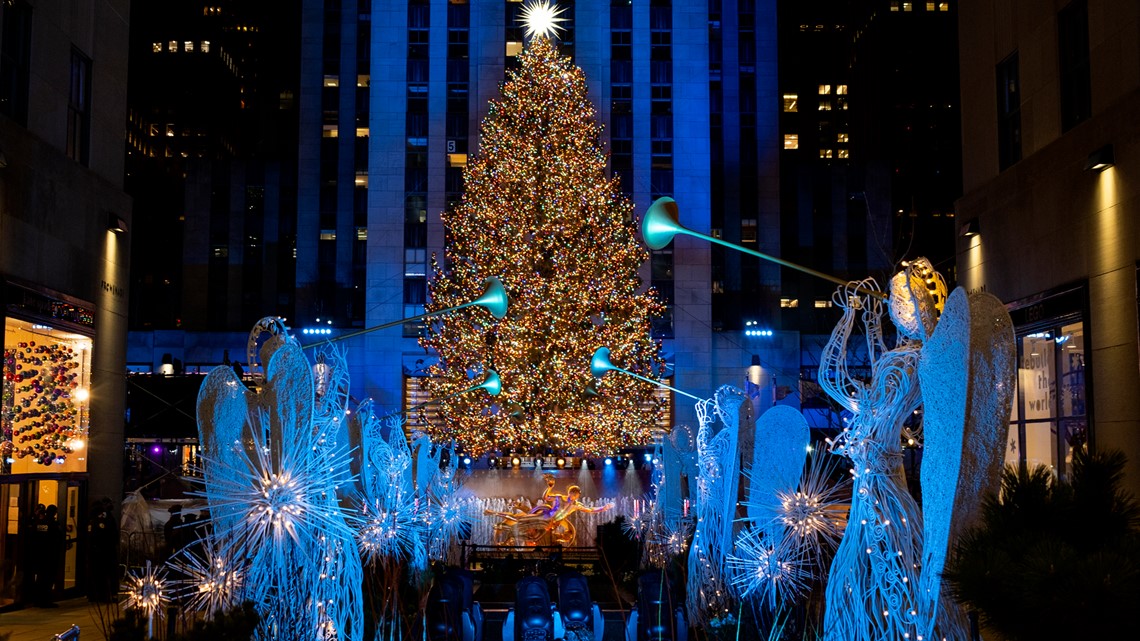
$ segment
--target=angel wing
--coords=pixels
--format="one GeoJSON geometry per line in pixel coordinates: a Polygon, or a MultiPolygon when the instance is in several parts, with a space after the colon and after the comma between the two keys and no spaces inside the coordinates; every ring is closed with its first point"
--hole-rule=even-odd
{"type": "MultiPolygon", "coordinates": [[[[255,438],[250,429],[249,411],[256,403],[254,396],[229,366],[218,366],[209,372],[200,387],[196,405],[196,412],[202,456],[205,463],[202,470],[207,489],[214,486],[218,475],[225,475],[227,470],[238,469],[247,465],[250,459],[247,454],[256,444],[255,438]]],[[[211,515],[220,529],[224,529],[237,517],[233,512],[223,513],[215,510],[211,515]]]]}
{"type": "Polygon", "coordinates": [[[919,591],[923,637],[932,638],[936,627],[940,638],[962,621],[958,609],[941,607],[949,602],[941,589],[941,575],[948,554],[958,537],[977,520],[983,496],[997,488],[1003,463],[1014,383],[1015,345],[1011,318],[998,298],[985,293],[969,295],[960,287],[951,292],[935,331],[922,348],[919,371],[924,409],[924,462],[921,472],[924,526],[923,567],[919,591]]]}
{"type": "Polygon", "coordinates": [[[806,420],[801,412],[789,406],[775,406],[763,413],[757,421],[756,428],[755,449],[750,467],[744,472],[748,482],[747,506],[748,518],[763,524],[773,518],[770,507],[776,499],[776,491],[796,490],[803,470],[809,439],[810,430],[806,420]]]}

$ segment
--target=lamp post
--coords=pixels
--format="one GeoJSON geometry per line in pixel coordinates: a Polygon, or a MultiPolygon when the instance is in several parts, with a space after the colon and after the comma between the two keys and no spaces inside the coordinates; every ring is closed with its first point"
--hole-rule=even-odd
{"type": "Polygon", "coordinates": [[[394,321],[377,326],[363,329],[336,337],[303,346],[302,349],[308,349],[319,345],[348,339],[372,332],[390,328],[410,322],[444,314],[463,308],[471,306],[480,306],[488,310],[496,320],[502,319],[506,314],[509,302],[507,293],[500,280],[495,277],[490,277],[485,280],[486,288],[480,297],[470,302],[436,311],[394,321]]]}
{"type": "MultiPolygon", "coordinates": [[[[676,234],[688,235],[730,248],[844,286],[848,286],[849,282],[834,276],[766,254],[730,243],[721,239],[690,230],[681,225],[678,220],[678,207],[673,198],[663,197],[656,200],[649,208],[642,220],[642,238],[650,248],[656,250],[662,249],[671,242],[676,234]]],[[[886,301],[888,295],[856,285],[854,290],[886,301]]]]}

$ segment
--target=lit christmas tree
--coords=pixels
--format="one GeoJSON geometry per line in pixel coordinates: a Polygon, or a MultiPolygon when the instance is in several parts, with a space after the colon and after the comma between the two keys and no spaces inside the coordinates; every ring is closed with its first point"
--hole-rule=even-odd
{"type": "Polygon", "coordinates": [[[587,455],[610,453],[623,446],[651,442],[651,433],[664,408],[651,385],[628,376],[608,376],[596,383],[589,370],[590,355],[600,346],[610,347],[614,362],[644,376],[660,378],[665,370],[658,343],[651,338],[651,320],[665,309],[652,291],[644,291],[638,271],[649,255],[636,239],[632,203],[620,193],[618,178],[608,179],[593,106],[588,99],[584,73],[540,32],[521,55],[521,68],[511,74],[481,127],[481,147],[464,172],[466,192],[462,202],[442,216],[447,232],[446,267],[434,260],[428,312],[459,305],[480,295],[487,277],[499,276],[510,297],[510,311],[498,322],[476,308],[465,308],[432,323],[421,343],[442,357],[423,384],[440,403],[441,424],[427,428],[435,442],[457,441],[474,455],[499,450],[582,452],[587,455]],[[504,387],[497,397],[474,393],[445,397],[475,385],[485,367],[500,373],[504,387]]]}

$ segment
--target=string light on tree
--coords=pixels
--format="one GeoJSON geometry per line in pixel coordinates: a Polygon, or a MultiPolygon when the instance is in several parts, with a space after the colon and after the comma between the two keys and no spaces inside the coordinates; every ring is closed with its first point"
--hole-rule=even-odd
{"type": "Polygon", "coordinates": [[[464,169],[465,193],[460,203],[442,215],[447,231],[446,261],[433,257],[430,312],[471,300],[488,276],[498,276],[509,295],[512,307],[500,321],[464,308],[431,323],[421,343],[442,357],[423,384],[439,404],[442,423],[424,426],[434,442],[457,441],[473,457],[489,451],[566,450],[598,455],[651,441],[653,428],[663,409],[651,384],[628,377],[608,377],[596,383],[590,369],[591,354],[600,346],[610,346],[615,360],[647,378],[660,379],[665,372],[659,345],[651,336],[651,321],[665,310],[653,291],[646,291],[638,274],[649,255],[636,239],[633,204],[622,195],[617,178],[606,177],[607,159],[582,70],[560,54],[548,37],[539,36],[531,40],[482,124],[480,150],[464,169]],[[470,386],[480,367],[493,368],[502,375],[501,395],[451,395],[470,386]]]}

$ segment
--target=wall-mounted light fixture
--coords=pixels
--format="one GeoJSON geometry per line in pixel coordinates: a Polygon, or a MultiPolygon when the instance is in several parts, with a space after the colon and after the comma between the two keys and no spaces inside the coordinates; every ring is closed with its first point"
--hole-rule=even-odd
{"type": "Polygon", "coordinates": [[[980,234],[980,221],[977,219],[973,219],[963,223],[959,229],[959,236],[968,238],[976,236],[980,234]]]}
{"type": "Polygon", "coordinates": [[[1094,151],[1089,155],[1083,168],[1086,171],[1100,172],[1114,165],[1115,161],[1114,149],[1112,144],[1108,144],[1094,151]]]}
{"type": "Polygon", "coordinates": [[[108,214],[107,230],[117,234],[128,232],[128,227],[126,222],[123,218],[112,212],[108,214]]]}

